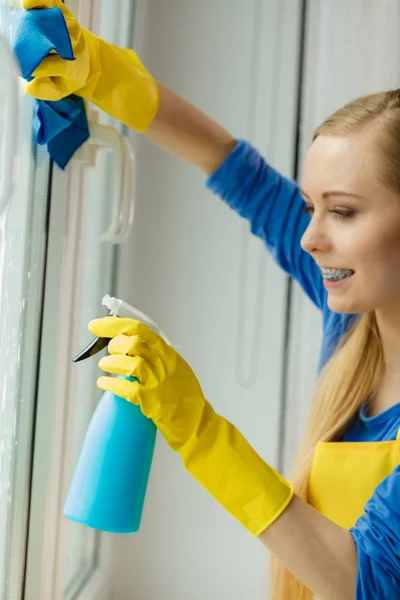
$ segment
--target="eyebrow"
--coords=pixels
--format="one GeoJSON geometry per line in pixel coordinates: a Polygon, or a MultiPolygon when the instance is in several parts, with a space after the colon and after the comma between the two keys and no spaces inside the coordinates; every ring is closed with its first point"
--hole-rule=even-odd
{"type": "MultiPolygon", "coordinates": [[[[322,194],[322,199],[327,199],[331,196],[341,196],[352,197],[361,199],[363,197],[357,194],[352,193],[338,190],[337,191],[331,190],[333,191],[327,191],[322,194]]],[[[310,196],[301,188],[300,187],[301,194],[306,198],[310,200],[311,200],[310,196]]]]}

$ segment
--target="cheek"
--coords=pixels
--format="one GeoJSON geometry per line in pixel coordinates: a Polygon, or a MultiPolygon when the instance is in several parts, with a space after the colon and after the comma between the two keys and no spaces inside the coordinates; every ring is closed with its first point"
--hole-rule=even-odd
{"type": "Polygon", "coordinates": [[[384,268],[389,265],[396,265],[400,260],[400,215],[396,214],[390,214],[378,215],[371,213],[362,218],[360,218],[354,222],[354,226],[350,227],[344,231],[342,230],[343,237],[342,237],[344,256],[348,254],[350,266],[353,260],[362,264],[384,268]]]}
{"type": "Polygon", "coordinates": [[[370,235],[360,247],[357,253],[358,257],[357,259],[366,275],[377,280],[383,285],[387,286],[388,283],[392,285],[400,281],[400,232],[396,231],[394,232],[386,231],[386,235],[370,235]]]}

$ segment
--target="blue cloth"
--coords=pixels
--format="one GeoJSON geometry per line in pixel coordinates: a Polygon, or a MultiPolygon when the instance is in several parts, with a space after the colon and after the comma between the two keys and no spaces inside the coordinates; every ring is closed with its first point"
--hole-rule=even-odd
{"type": "MultiPolygon", "coordinates": [[[[323,337],[318,371],[329,358],[343,335],[359,316],[334,313],[327,307],[327,294],[320,271],[313,259],[300,247],[300,240],[311,218],[302,209],[304,203],[297,184],[281,175],[266,163],[257,151],[247,142],[240,140],[235,148],[216,172],[206,180],[206,187],[221,197],[236,212],[249,220],[251,232],[262,239],[278,265],[298,282],[311,300],[322,311],[323,337]]],[[[357,600],[400,599],[400,467],[398,467],[379,485],[366,506],[366,512],[351,530],[358,552],[357,600]]],[[[359,413],[350,425],[344,437],[348,441],[379,441],[395,439],[400,425],[400,403],[377,416],[369,419],[366,415],[367,404],[364,404],[359,413]]]]}
{"type": "MultiPolygon", "coordinates": [[[[56,51],[60,57],[66,60],[75,60],[67,27],[62,12],[56,8],[49,9],[18,11],[13,16],[13,49],[19,63],[23,77],[28,81],[32,80],[32,74],[46,56],[51,52],[56,51]]],[[[43,145],[47,144],[47,148],[53,160],[63,170],[75,152],[89,137],[89,128],[83,99],[73,95],[58,101],[49,101],[35,100],[35,108],[34,129],[37,143],[43,145]]]]}

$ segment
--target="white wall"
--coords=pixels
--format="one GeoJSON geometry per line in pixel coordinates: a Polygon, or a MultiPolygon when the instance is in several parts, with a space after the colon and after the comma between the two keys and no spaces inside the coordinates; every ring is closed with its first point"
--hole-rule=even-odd
{"type": "MultiPolygon", "coordinates": [[[[122,252],[117,292],[157,320],[193,367],[214,407],[237,425],[266,460],[276,465],[279,437],[281,380],[287,279],[270,260],[260,240],[250,237],[248,225],[204,189],[202,174],[133,136],[138,155],[139,180],[137,218],[133,236],[122,252]]],[[[298,1],[203,0],[144,0],[137,5],[134,46],[155,76],[193,101],[237,135],[252,140],[277,168],[292,176],[295,127],[300,13],[298,1]]],[[[115,599],[216,600],[220,598],[258,600],[266,597],[267,552],[185,472],[180,461],[159,436],[141,531],[137,535],[116,540],[115,599]]]]}

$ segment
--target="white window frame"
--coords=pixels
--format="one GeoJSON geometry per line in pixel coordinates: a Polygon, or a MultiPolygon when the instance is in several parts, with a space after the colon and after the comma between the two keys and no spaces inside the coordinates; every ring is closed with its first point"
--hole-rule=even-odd
{"type": "MultiPolygon", "coordinates": [[[[72,354],[69,342],[73,325],[76,277],[79,249],[77,234],[82,217],[82,183],[86,168],[73,162],[64,172],[54,166],[52,180],[52,195],[45,285],[41,351],[33,468],[25,591],[25,600],[111,600],[111,580],[113,537],[99,532],[95,567],[83,572],[76,587],[65,592],[65,546],[68,522],[61,513],[70,481],[62,469],[65,444],[68,439],[73,419],[68,408],[68,375],[64,366],[71,362],[72,354]]],[[[122,45],[128,40],[132,25],[127,17],[131,10],[131,0],[125,0],[119,11],[106,2],[72,0],[66,3],[76,15],[80,9],[79,19],[82,25],[90,28],[99,22],[106,23],[107,39],[122,45]]],[[[101,121],[116,126],[121,132],[122,126],[104,115],[101,121]]]]}
{"type": "MultiPolygon", "coordinates": [[[[36,161],[30,159],[32,150],[30,140],[24,138],[20,151],[19,159],[27,166],[22,184],[21,193],[31,205],[26,218],[23,235],[29,239],[26,254],[25,272],[28,274],[26,292],[27,301],[22,334],[23,339],[21,363],[21,375],[19,395],[25,400],[19,411],[15,437],[18,442],[18,449],[15,454],[12,500],[10,515],[8,577],[6,588],[7,598],[22,598],[29,516],[29,503],[32,457],[32,438],[35,415],[35,399],[38,363],[38,354],[40,331],[40,320],[43,298],[43,277],[45,265],[45,251],[46,245],[42,235],[37,234],[44,232],[48,204],[49,160],[45,152],[37,148],[36,161]]],[[[27,98],[23,109],[28,115],[32,108],[31,103],[27,98]]]]}
{"type": "Polygon", "coordinates": [[[66,596],[64,588],[63,566],[65,562],[65,540],[67,523],[61,513],[65,497],[65,483],[62,470],[63,454],[68,418],[68,386],[65,365],[71,361],[71,350],[68,342],[72,325],[74,295],[69,292],[74,289],[75,267],[79,250],[75,233],[78,229],[78,222],[80,218],[80,201],[82,168],[75,164],[73,169],[63,172],[54,168],[52,182],[53,193],[50,220],[45,292],[45,298],[37,404],[37,418],[35,436],[32,492],[31,496],[28,551],[25,591],[25,600],[107,600],[111,594],[108,575],[110,554],[107,545],[111,538],[104,536],[99,544],[97,566],[88,573],[81,573],[86,580],[79,593],[74,589],[66,596]]]}

